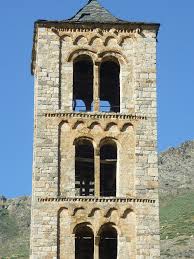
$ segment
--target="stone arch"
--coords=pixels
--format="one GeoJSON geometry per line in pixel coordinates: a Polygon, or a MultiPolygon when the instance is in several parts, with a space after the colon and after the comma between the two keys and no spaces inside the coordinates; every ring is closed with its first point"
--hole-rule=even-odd
{"type": "Polygon", "coordinates": [[[63,124],[68,123],[68,120],[63,120],[59,123],[59,127],[62,127],[63,124]]]}
{"type": "Polygon", "coordinates": [[[66,131],[70,130],[70,126],[68,120],[63,120],[59,123],[58,127],[59,133],[60,136],[61,130],[65,130],[66,131]]]}
{"type": "Polygon", "coordinates": [[[116,126],[118,130],[118,126],[117,123],[113,122],[111,122],[107,124],[105,128],[105,131],[107,131],[111,130],[111,128],[116,126]]]}
{"type": "Polygon", "coordinates": [[[97,53],[94,49],[82,48],[79,47],[79,48],[74,49],[67,57],[67,62],[72,62],[78,57],[82,55],[86,55],[90,57],[93,60],[93,64],[94,62],[97,58],[97,53]]]}
{"type": "Polygon", "coordinates": [[[115,40],[118,45],[118,43],[117,38],[113,36],[108,36],[104,41],[104,46],[108,46],[110,41],[113,40],[115,40]]]}
{"type": "Polygon", "coordinates": [[[97,208],[92,208],[92,210],[88,213],[88,217],[93,217],[95,214],[95,212],[100,211],[100,208],[96,207],[97,208]]]}
{"type": "Polygon", "coordinates": [[[131,208],[126,208],[121,214],[121,218],[127,218],[128,215],[132,212],[133,212],[133,209],[131,208]]]}
{"type": "Polygon", "coordinates": [[[64,34],[66,35],[62,35],[61,37],[64,42],[71,44],[73,44],[73,39],[71,35],[64,34]]]}
{"type": "Polygon", "coordinates": [[[103,130],[103,129],[100,123],[98,122],[94,122],[90,124],[88,128],[94,132],[102,132],[103,130]]]}
{"type": "Polygon", "coordinates": [[[124,36],[120,38],[118,42],[119,45],[122,46],[123,46],[123,45],[125,41],[125,40],[130,39],[131,39],[131,36],[124,36]]]}
{"type": "Polygon", "coordinates": [[[86,226],[91,228],[91,229],[94,233],[94,230],[92,224],[88,221],[84,222],[83,222],[76,224],[73,228],[72,233],[75,234],[78,228],[86,226]]]}
{"type": "Polygon", "coordinates": [[[72,216],[74,216],[79,212],[77,211],[82,211],[86,209],[83,207],[76,207],[78,208],[74,208],[72,214],[72,216]]]}
{"type": "Polygon", "coordinates": [[[107,223],[106,220],[105,223],[104,221],[97,232],[97,236],[101,236],[100,235],[104,227],[109,226],[115,229],[119,235],[121,234],[117,226],[114,222],[111,221],[107,223]]]}
{"type": "Polygon", "coordinates": [[[63,212],[68,210],[68,207],[61,207],[58,211],[58,217],[62,216],[61,215],[62,212],[63,214],[63,212]]]}
{"type": "Polygon", "coordinates": [[[99,36],[95,36],[90,39],[89,44],[91,46],[96,44],[93,43],[97,40],[99,40],[101,43],[102,45],[102,40],[99,36]]]}
{"type": "Polygon", "coordinates": [[[109,218],[111,215],[113,211],[118,211],[117,208],[113,207],[111,208],[109,208],[105,210],[104,217],[109,218]]]}
{"type": "MultiPolygon", "coordinates": [[[[82,35],[80,35],[76,37],[73,42],[74,45],[79,45],[79,41],[80,42],[82,41],[80,40],[85,40],[85,43],[87,43],[82,45],[85,45],[89,43],[88,42],[87,38],[82,35]]],[[[80,44],[81,46],[82,44],[80,44]]]]}
{"type": "Polygon", "coordinates": [[[77,129],[80,125],[84,125],[84,121],[80,120],[77,121],[73,124],[72,129],[77,129]]]}
{"type": "Polygon", "coordinates": [[[119,62],[120,66],[124,64],[127,64],[128,62],[127,57],[121,53],[121,52],[116,49],[107,49],[103,51],[98,54],[98,56],[101,60],[102,61],[108,59],[106,58],[110,59],[112,58],[113,60],[117,60],[119,62]]]}
{"type": "Polygon", "coordinates": [[[97,121],[95,121],[91,123],[88,127],[89,129],[93,129],[93,127],[97,125],[101,127],[101,124],[97,121]]]}
{"type": "Polygon", "coordinates": [[[110,143],[115,143],[115,145],[118,145],[118,142],[116,138],[114,137],[105,137],[101,139],[99,144],[99,148],[103,145],[107,143],[107,144],[109,143],[112,144],[110,143]]]}
{"type": "Polygon", "coordinates": [[[74,145],[80,141],[85,140],[86,140],[90,141],[93,145],[94,147],[95,145],[93,138],[86,136],[80,136],[76,138],[75,138],[73,142],[73,146],[74,145]]]}
{"type": "Polygon", "coordinates": [[[134,129],[133,128],[133,124],[131,123],[127,123],[123,124],[123,126],[121,128],[121,132],[125,132],[130,128],[134,129]]]}

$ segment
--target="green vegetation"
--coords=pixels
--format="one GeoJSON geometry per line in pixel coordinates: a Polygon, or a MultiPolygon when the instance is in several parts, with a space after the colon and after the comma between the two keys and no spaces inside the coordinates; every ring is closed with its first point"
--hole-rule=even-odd
{"type": "Polygon", "coordinates": [[[8,210],[4,209],[0,210],[0,236],[4,239],[14,238],[17,234],[19,230],[17,225],[13,217],[10,216],[8,210]]]}
{"type": "Polygon", "coordinates": [[[0,258],[5,259],[9,258],[16,259],[28,259],[29,257],[29,224],[28,224],[30,213],[29,215],[29,210],[27,206],[15,205],[14,206],[13,212],[7,209],[0,209],[0,258]],[[24,210],[26,211],[26,215],[24,217],[24,210]]]}
{"type": "MultiPolygon", "coordinates": [[[[168,239],[172,239],[178,236],[190,236],[194,235],[194,192],[191,192],[187,193],[171,199],[164,203],[164,206],[162,202],[161,204],[160,213],[161,235],[161,240],[168,239]]],[[[183,243],[187,240],[182,240],[183,243]]]]}

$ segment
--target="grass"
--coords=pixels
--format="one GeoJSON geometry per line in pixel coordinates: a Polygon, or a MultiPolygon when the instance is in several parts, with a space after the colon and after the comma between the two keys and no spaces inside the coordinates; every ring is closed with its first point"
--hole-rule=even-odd
{"type": "Polygon", "coordinates": [[[161,240],[168,239],[172,239],[178,236],[190,236],[194,235],[194,192],[191,192],[168,200],[164,204],[164,206],[161,202],[160,213],[161,235],[161,240]]]}
{"type": "Polygon", "coordinates": [[[23,233],[23,232],[18,225],[16,220],[14,216],[9,214],[9,211],[5,209],[1,209],[0,212],[0,234],[1,240],[0,247],[0,258],[12,258],[16,259],[17,258],[21,258],[25,259],[29,258],[29,242],[28,231],[27,233],[23,233]]]}
{"type": "Polygon", "coordinates": [[[0,209],[0,236],[6,239],[10,238],[14,238],[17,235],[19,230],[13,217],[11,217],[6,209],[2,209],[1,211],[0,209]]]}

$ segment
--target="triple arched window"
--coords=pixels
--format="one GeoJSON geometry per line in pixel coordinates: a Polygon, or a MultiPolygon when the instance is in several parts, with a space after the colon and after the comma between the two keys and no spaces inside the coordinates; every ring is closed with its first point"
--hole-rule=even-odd
{"type": "Polygon", "coordinates": [[[73,110],[82,112],[87,111],[94,111],[94,102],[97,102],[97,111],[104,112],[120,112],[120,66],[117,60],[112,58],[103,60],[97,67],[98,69],[97,75],[94,76],[94,70],[95,72],[93,61],[90,56],[84,55],[80,55],[74,60],[73,67],[73,110]]]}
{"type": "Polygon", "coordinates": [[[100,152],[95,152],[92,141],[90,139],[80,138],[75,143],[75,192],[76,196],[97,196],[99,195],[105,197],[116,197],[116,190],[117,160],[117,146],[115,141],[111,139],[107,139],[101,143],[99,148],[100,152]]]}

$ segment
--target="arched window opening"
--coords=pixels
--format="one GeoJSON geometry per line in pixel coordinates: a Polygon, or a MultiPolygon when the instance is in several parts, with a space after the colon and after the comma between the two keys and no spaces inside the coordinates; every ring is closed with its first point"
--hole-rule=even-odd
{"type": "Polygon", "coordinates": [[[75,233],[75,259],[93,259],[94,257],[94,238],[93,231],[87,226],[81,226],[79,227],[78,227],[75,233]]]}
{"type": "Polygon", "coordinates": [[[111,60],[109,61],[103,61],[100,67],[100,111],[107,112],[120,112],[120,65],[116,62],[111,60]]]}
{"type": "Polygon", "coordinates": [[[115,142],[111,141],[111,142],[105,144],[101,146],[100,151],[100,195],[105,197],[116,196],[116,178],[117,158],[117,147],[115,142]]]}
{"type": "Polygon", "coordinates": [[[94,194],[94,151],[92,143],[88,140],[84,139],[80,139],[75,145],[75,188],[76,196],[93,196],[94,194]]]}
{"type": "Polygon", "coordinates": [[[102,229],[100,234],[99,251],[99,258],[102,259],[116,259],[117,257],[117,233],[116,229],[111,226],[112,225],[106,224],[102,229]]]}
{"type": "Polygon", "coordinates": [[[93,99],[93,63],[90,57],[85,55],[81,55],[74,61],[73,68],[73,110],[76,111],[91,111],[91,106],[93,99]]]}

